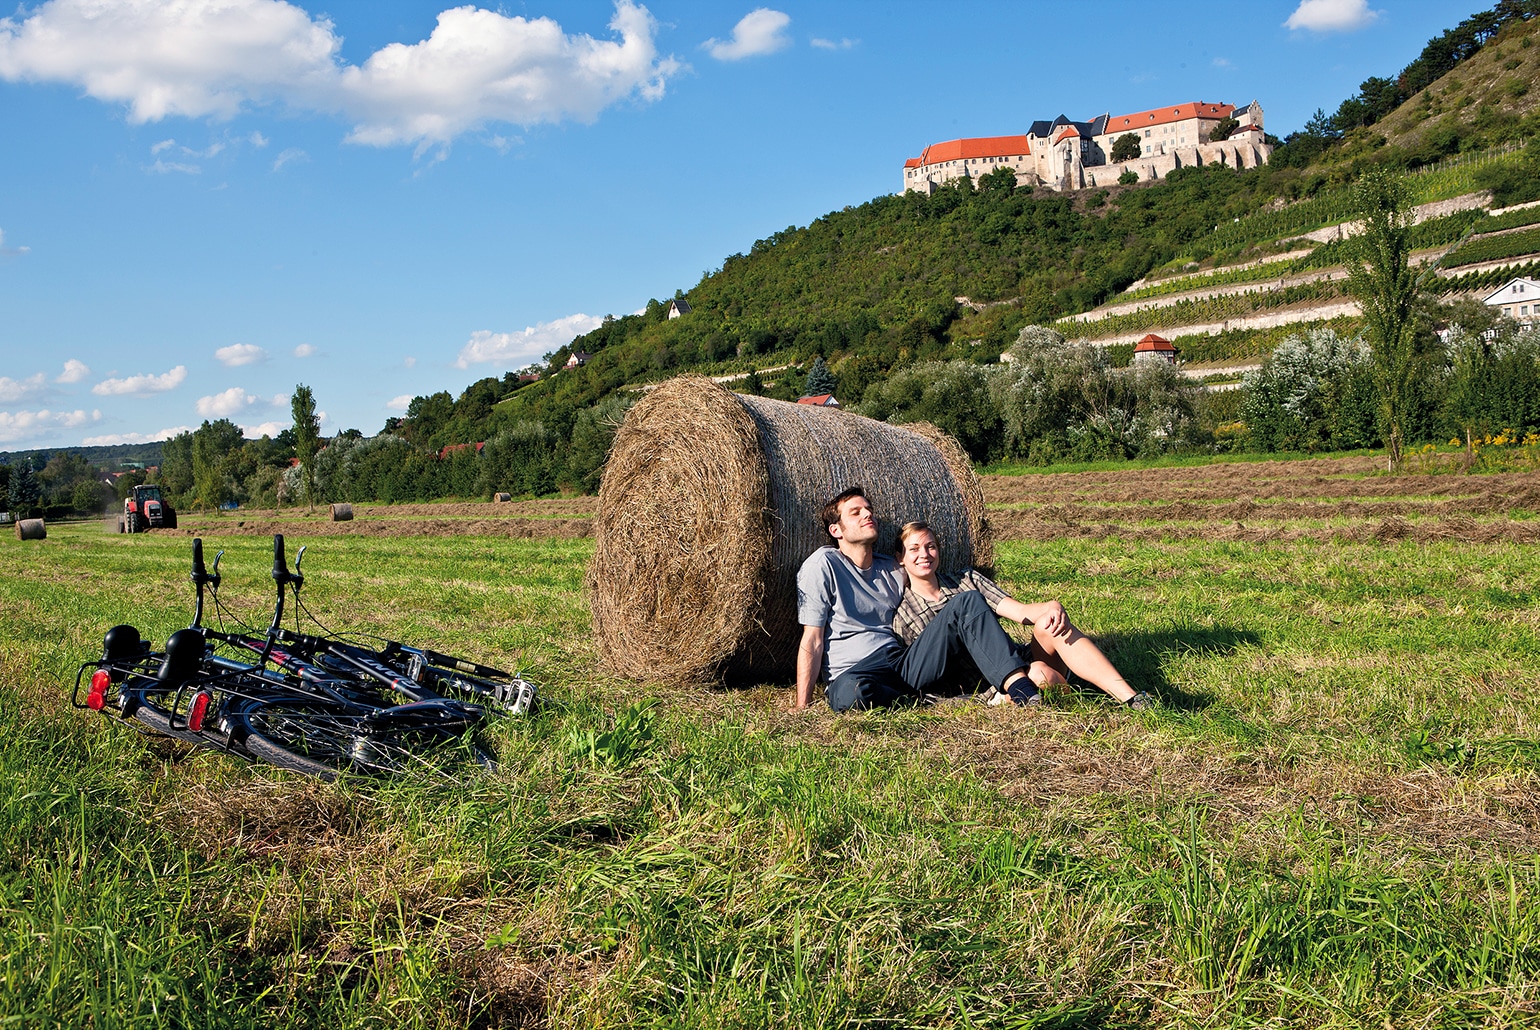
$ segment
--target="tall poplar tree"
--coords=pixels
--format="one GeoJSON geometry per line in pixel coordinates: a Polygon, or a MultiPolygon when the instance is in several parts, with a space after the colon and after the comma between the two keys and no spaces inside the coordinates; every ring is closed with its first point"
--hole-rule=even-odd
{"type": "Polygon", "coordinates": [[[1379,403],[1381,428],[1392,467],[1400,468],[1412,412],[1417,409],[1425,370],[1416,345],[1415,308],[1419,283],[1410,266],[1412,216],[1409,189],[1403,177],[1383,169],[1366,171],[1354,185],[1354,196],[1362,224],[1361,231],[1350,239],[1347,286],[1362,308],[1379,403]]]}
{"type": "Polygon", "coordinates": [[[320,425],[312,390],[304,384],[298,384],[293,393],[291,400],[296,455],[299,459],[305,495],[308,504],[313,506],[314,496],[313,460],[319,445],[320,425]]]}

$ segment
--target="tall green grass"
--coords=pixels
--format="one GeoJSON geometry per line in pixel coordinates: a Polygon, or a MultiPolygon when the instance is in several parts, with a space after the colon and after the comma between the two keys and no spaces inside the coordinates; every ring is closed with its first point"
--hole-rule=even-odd
{"type": "MultiPolygon", "coordinates": [[[[1537,773],[1537,575],[1529,549],[1512,545],[1132,543],[1083,539],[1000,547],[1000,575],[1024,597],[1058,596],[1135,681],[1167,699],[1163,714],[1131,717],[1092,697],[1063,697],[1037,713],[954,702],[919,712],[791,715],[780,686],[726,692],[612,681],[596,669],[580,582],[589,544],[474,538],[317,538],[305,564],[311,607],[328,624],[427,642],[531,669],[547,688],[540,714],[494,732],[503,770],[453,783],[346,781],[330,787],[214,754],[191,755],[65,705],[65,684],[111,622],[135,620],[159,639],[186,619],[185,539],[108,537],[82,526],[27,546],[2,540],[0,667],[0,1023],[21,1026],[785,1026],[1517,1025],[1540,1018],[1540,868],[1531,839],[1537,773]]],[[[263,540],[232,537],[223,567],[231,605],[256,615],[267,598],[263,540]]]]}

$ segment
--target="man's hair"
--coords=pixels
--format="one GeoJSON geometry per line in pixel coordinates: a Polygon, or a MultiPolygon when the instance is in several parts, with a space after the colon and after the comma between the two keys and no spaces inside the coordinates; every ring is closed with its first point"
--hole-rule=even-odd
{"type": "Polygon", "coordinates": [[[863,486],[856,485],[848,488],[833,497],[823,505],[820,514],[825,531],[829,533],[829,528],[840,521],[840,506],[846,501],[854,497],[860,497],[869,499],[866,491],[863,486]]]}

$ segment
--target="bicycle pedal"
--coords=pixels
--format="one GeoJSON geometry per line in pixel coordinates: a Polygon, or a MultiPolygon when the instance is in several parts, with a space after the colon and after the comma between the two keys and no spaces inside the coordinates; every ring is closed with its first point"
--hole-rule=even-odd
{"type": "Polygon", "coordinates": [[[510,706],[512,713],[516,715],[528,715],[535,703],[537,694],[535,686],[526,680],[520,678],[510,685],[513,696],[510,706]]]}

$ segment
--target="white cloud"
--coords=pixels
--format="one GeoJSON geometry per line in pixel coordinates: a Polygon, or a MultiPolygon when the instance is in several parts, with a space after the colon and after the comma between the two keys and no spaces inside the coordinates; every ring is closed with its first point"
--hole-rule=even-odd
{"type": "Polygon", "coordinates": [[[848,38],[843,38],[836,40],[815,37],[810,40],[810,45],[815,48],[833,51],[851,49],[857,45],[859,41],[848,38]]]}
{"type": "Polygon", "coordinates": [[[241,427],[244,437],[250,439],[258,439],[263,436],[275,437],[282,431],[291,427],[292,423],[281,421],[269,421],[256,425],[242,425],[241,427]]]}
{"type": "Polygon", "coordinates": [[[267,146],[270,141],[259,131],[253,131],[247,136],[247,141],[255,148],[261,149],[267,146]]]}
{"type": "Polygon", "coordinates": [[[287,164],[297,161],[309,161],[308,155],[304,150],[297,148],[287,148],[278,155],[272,166],[272,171],[276,172],[280,170],[287,164]]]}
{"type": "Polygon", "coordinates": [[[20,381],[0,375],[0,403],[12,403],[38,394],[44,389],[45,377],[41,372],[20,381]]]}
{"type": "Polygon", "coordinates": [[[8,248],[4,246],[4,231],[0,228],[0,255],[14,255],[25,254],[29,252],[30,248],[26,246],[15,248],[8,248]]]}
{"type": "Polygon", "coordinates": [[[90,372],[89,367],[77,359],[67,359],[60,375],[55,379],[55,383],[70,384],[82,381],[90,372]]]}
{"type": "Polygon", "coordinates": [[[10,442],[24,440],[38,436],[50,430],[61,428],[75,428],[101,418],[100,411],[86,412],[82,410],[56,412],[45,409],[37,411],[0,412],[0,442],[10,442]]]}
{"type": "Polygon", "coordinates": [[[790,41],[784,32],[791,20],[786,13],[767,8],[757,8],[742,18],[734,27],[731,40],[708,39],[702,46],[714,58],[724,61],[732,61],[775,52],[789,45],[790,41]]]}
{"type": "Polygon", "coordinates": [[[519,332],[497,333],[481,330],[474,332],[460,351],[455,364],[461,370],[478,363],[499,363],[509,367],[521,367],[571,342],[573,338],[598,327],[602,322],[601,318],[578,313],[560,319],[531,326],[519,332]]]}
{"type": "Polygon", "coordinates": [[[293,350],[294,357],[303,359],[310,357],[317,353],[316,349],[312,344],[305,343],[296,346],[293,350]]]}
{"type": "Polygon", "coordinates": [[[217,360],[227,367],[238,367],[258,363],[267,359],[267,352],[261,347],[253,344],[237,343],[217,349],[214,354],[217,360]]]}
{"type": "Polygon", "coordinates": [[[1304,29],[1316,32],[1351,31],[1363,28],[1377,20],[1381,12],[1372,10],[1368,6],[1368,0],[1303,0],[1283,25],[1292,30],[1304,29]]]}
{"type": "Polygon", "coordinates": [[[238,413],[258,402],[259,398],[238,387],[233,387],[216,394],[199,398],[196,402],[196,410],[198,415],[204,418],[224,418],[238,413]]]}
{"type": "Polygon", "coordinates": [[[413,399],[414,395],[408,394],[403,394],[387,401],[385,405],[386,409],[392,411],[405,412],[413,399]]]}
{"type": "Polygon", "coordinates": [[[146,166],[147,170],[160,174],[166,174],[175,173],[193,175],[201,174],[201,167],[190,163],[158,160],[152,165],[146,166]]]}
{"type": "Polygon", "coordinates": [[[409,369],[414,368],[417,363],[417,358],[414,356],[406,356],[403,361],[404,366],[409,369]]]}
{"type": "Polygon", "coordinates": [[[1212,65],[1217,68],[1227,69],[1232,67],[1232,63],[1229,59],[1222,57],[1215,57],[1212,61],[1212,65]]]}
{"type": "Polygon", "coordinates": [[[187,367],[179,365],[161,375],[156,375],[147,373],[123,378],[110,378],[96,384],[92,389],[93,393],[100,396],[119,396],[134,395],[141,396],[169,391],[176,388],[187,378],[187,367]]]}
{"type": "Polygon", "coordinates": [[[184,425],[162,429],[151,433],[136,433],[110,434],[85,438],[81,441],[83,446],[107,446],[132,443],[137,444],[165,440],[180,434],[194,432],[194,427],[184,425]]]}
{"type": "MultiPolygon", "coordinates": [[[[277,104],[295,111],[337,114],[352,122],[349,141],[374,145],[443,143],[491,121],[527,125],[571,119],[591,122],[604,108],[632,96],[656,101],[681,64],[656,52],[652,14],[632,0],[617,0],[609,27],[618,39],[566,34],[552,18],[525,19],[465,6],[443,10],[427,40],[386,45],[357,66],[340,61],[341,40],[332,22],[281,0],[49,0],[0,21],[0,80],[72,84],[100,101],[127,104],[130,121],[144,124],[175,116],[227,119],[252,106],[277,104]]],[[[172,162],[155,171],[191,171],[172,162]]]]}

